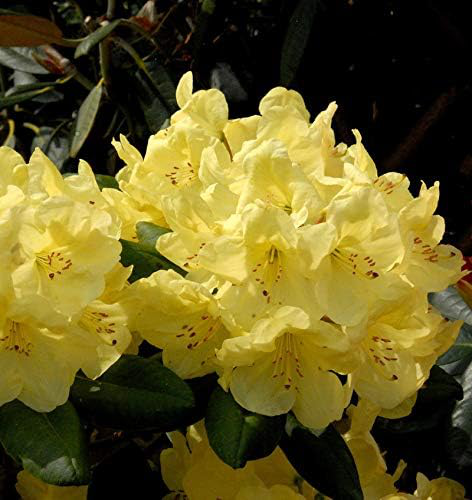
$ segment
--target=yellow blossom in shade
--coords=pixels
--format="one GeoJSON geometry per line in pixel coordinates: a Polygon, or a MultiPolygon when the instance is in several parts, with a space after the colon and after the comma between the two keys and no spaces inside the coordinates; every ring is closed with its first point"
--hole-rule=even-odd
{"type": "Polygon", "coordinates": [[[186,279],[173,271],[159,271],[147,278],[137,281],[130,287],[130,292],[135,293],[140,303],[139,309],[134,319],[135,328],[144,339],[163,350],[163,363],[184,378],[198,377],[214,371],[215,350],[219,348],[224,340],[229,334],[222,321],[219,308],[215,298],[203,285],[186,279]]]}
{"type": "Polygon", "coordinates": [[[359,323],[367,313],[369,296],[390,296],[398,291],[400,285],[395,275],[390,276],[390,271],[403,259],[404,249],[397,220],[388,210],[380,194],[375,189],[363,188],[334,199],[326,211],[326,222],[336,229],[337,237],[330,254],[324,258],[316,274],[317,299],[332,320],[342,325],[353,325],[359,323]]]}
{"type": "Polygon", "coordinates": [[[45,483],[28,472],[23,469],[17,476],[16,489],[22,500],[86,500],[88,486],[57,486],[45,483]]]}
{"type": "Polygon", "coordinates": [[[15,151],[9,147],[5,146],[0,146],[0,196],[4,195],[8,185],[14,185],[23,190],[25,189],[28,180],[27,167],[22,157],[15,151]]]}
{"type": "Polygon", "coordinates": [[[292,410],[300,422],[307,427],[318,429],[326,427],[330,422],[340,419],[351,394],[349,385],[344,386],[335,374],[323,369],[323,351],[332,348],[338,352],[338,357],[342,358],[342,347],[348,348],[349,344],[343,332],[324,322],[318,322],[311,324],[308,315],[300,309],[289,307],[282,307],[271,314],[270,318],[259,320],[248,334],[225,340],[217,355],[220,362],[231,374],[229,378],[229,387],[236,401],[246,409],[269,416],[283,414],[292,410]]]}
{"type": "Polygon", "coordinates": [[[69,315],[74,314],[100,295],[104,291],[105,282],[104,275],[118,262],[121,248],[113,221],[109,214],[72,201],[68,198],[58,196],[49,199],[38,205],[26,205],[14,220],[17,229],[16,242],[10,248],[10,257],[6,267],[11,273],[13,285],[16,294],[24,297],[37,295],[53,309],[62,314],[69,315]]]}
{"type": "Polygon", "coordinates": [[[459,280],[464,274],[461,270],[463,259],[461,252],[451,245],[439,244],[443,236],[445,227],[444,220],[441,216],[433,215],[437,207],[439,196],[439,185],[437,181],[432,188],[427,189],[423,183],[418,197],[414,199],[399,212],[399,221],[407,252],[401,266],[397,269],[398,273],[414,286],[427,292],[440,291],[459,280]]]}
{"type": "Polygon", "coordinates": [[[429,480],[423,473],[418,473],[416,477],[417,483],[417,488],[414,494],[410,494],[398,492],[398,493],[385,496],[380,500],[413,500],[417,499],[426,500],[465,500],[465,488],[459,483],[453,480],[443,477],[431,480],[429,480]]]}
{"type": "Polygon", "coordinates": [[[193,93],[193,76],[191,72],[187,72],[182,77],[176,89],[176,97],[177,103],[181,109],[172,116],[171,121],[172,124],[182,121],[190,121],[196,124],[200,127],[208,134],[216,137],[221,138],[223,130],[228,120],[228,108],[224,94],[220,91],[216,89],[202,90],[193,93]]]}
{"type": "Polygon", "coordinates": [[[168,500],[175,500],[185,498],[192,500],[205,500],[217,498],[224,500],[244,500],[255,497],[247,496],[253,493],[261,494],[261,498],[273,500],[291,499],[295,500],[314,498],[315,490],[301,478],[292,467],[279,448],[266,458],[248,462],[243,469],[234,469],[222,462],[213,451],[209,445],[203,424],[201,421],[188,429],[186,437],[177,431],[169,434],[173,447],[165,450],[161,453],[161,468],[162,476],[171,493],[164,498],[168,500]]]}
{"type": "MultiPolygon", "coordinates": [[[[365,337],[360,346],[365,360],[352,375],[353,387],[359,395],[388,410],[395,408],[413,396],[428,378],[431,367],[436,361],[453,343],[459,332],[461,322],[447,322],[428,305],[426,295],[418,291],[412,291],[395,302],[378,301],[371,310],[365,329],[365,337]]],[[[411,409],[411,404],[407,404],[406,410],[411,409]]]]}
{"type": "Polygon", "coordinates": [[[284,211],[276,207],[253,203],[249,205],[238,215],[228,220],[223,229],[224,234],[207,243],[198,253],[198,257],[200,266],[222,278],[230,281],[241,289],[240,295],[246,294],[253,300],[252,311],[246,310],[245,314],[251,313],[259,315],[272,306],[290,305],[303,308],[314,319],[319,319],[325,312],[320,307],[315,294],[315,282],[309,278],[325,255],[329,254],[334,237],[334,231],[330,225],[323,223],[296,228],[290,216],[284,211]]]}
{"type": "Polygon", "coordinates": [[[406,465],[402,461],[393,475],[387,473],[387,467],[377,444],[370,433],[376,418],[380,411],[380,407],[365,400],[360,399],[357,406],[351,405],[347,410],[350,422],[350,429],[342,435],[353,456],[359,476],[363,495],[366,500],[378,500],[389,494],[395,493],[397,490],[394,484],[400,477],[406,465]]]}

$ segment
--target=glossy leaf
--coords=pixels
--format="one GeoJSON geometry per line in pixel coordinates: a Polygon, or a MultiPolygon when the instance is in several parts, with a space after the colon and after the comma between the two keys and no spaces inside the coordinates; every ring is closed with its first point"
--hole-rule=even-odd
{"type": "Polygon", "coordinates": [[[451,320],[462,320],[467,324],[472,326],[472,310],[462,297],[454,286],[452,286],[441,292],[430,293],[428,297],[431,304],[442,313],[441,314],[451,320]]]}
{"type": "Polygon", "coordinates": [[[119,189],[119,185],[115,177],[107,175],[100,174],[96,174],[95,177],[98,185],[101,191],[104,188],[108,188],[119,189]]]}
{"type": "Polygon", "coordinates": [[[280,78],[282,85],[287,86],[292,82],[295,76],[302,59],[306,46],[308,42],[314,20],[316,15],[322,8],[321,0],[299,0],[299,1],[290,19],[288,27],[283,44],[281,56],[280,69],[280,78]]]}
{"type": "Polygon", "coordinates": [[[99,28],[85,38],[77,47],[74,54],[74,57],[77,58],[86,54],[96,45],[105,38],[121,23],[119,19],[111,22],[99,28]]]}
{"type": "Polygon", "coordinates": [[[0,15],[0,46],[7,47],[31,47],[53,43],[62,44],[62,33],[58,26],[47,19],[41,17],[29,15],[0,15]]]}
{"type": "Polygon", "coordinates": [[[150,429],[165,431],[175,429],[184,424],[190,417],[195,405],[193,393],[189,386],[173,372],[158,361],[131,355],[125,355],[97,380],[91,380],[82,375],[78,375],[71,389],[71,398],[79,410],[83,411],[102,425],[114,428],[139,430],[150,429]]]}
{"type": "Polygon", "coordinates": [[[171,231],[169,228],[165,228],[149,222],[141,221],[136,224],[136,230],[138,238],[140,243],[154,249],[157,241],[159,237],[171,231]]]}
{"type": "Polygon", "coordinates": [[[72,404],[68,402],[49,413],[37,413],[17,400],[3,405],[0,409],[0,441],[7,452],[25,469],[43,481],[51,484],[62,485],[78,485],[87,484],[89,480],[89,472],[85,439],[79,418],[72,404]]]}
{"type": "Polygon", "coordinates": [[[268,456],[274,451],[282,435],[285,422],[285,415],[273,417],[264,416],[245,410],[237,404],[230,392],[225,392],[219,385],[211,395],[205,419],[205,425],[210,445],[217,455],[226,463],[234,468],[243,468],[248,460],[254,460],[268,456]]]}
{"type": "Polygon", "coordinates": [[[77,118],[75,132],[71,146],[70,155],[71,158],[75,158],[90,133],[96,117],[102,96],[102,84],[100,81],[90,92],[80,107],[77,118]]]}
{"type": "Polygon", "coordinates": [[[451,417],[451,425],[447,432],[446,441],[446,450],[449,458],[457,468],[461,468],[472,467],[472,365],[469,366],[461,378],[461,382],[464,392],[464,396],[462,400],[457,403],[451,417]]]}
{"type": "Polygon", "coordinates": [[[53,90],[53,86],[46,86],[37,90],[33,90],[19,93],[15,93],[8,96],[0,98],[0,108],[3,108],[11,106],[21,102],[31,100],[36,97],[44,94],[49,92],[53,90]]]}
{"type": "Polygon", "coordinates": [[[149,276],[154,272],[161,269],[172,269],[182,275],[186,275],[186,272],[174,264],[148,245],[145,245],[125,240],[121,240],[122,247],[121,262],[124,266],[128,266],[133,265],[133,272],[128,281],[132,282],[138,279],[149,276]]]}
{"type": "Polygon", "coordinates": [[[330,425],[318,436],[299,423],[292,415],[288,415],[287,420],[286,431],[283,436],[280,445],[291,464],[303,478],[324,495],[345,500],[362,500],[363,496],[355,463],[351,454],[344,440],[336,430],[330,425]]]}

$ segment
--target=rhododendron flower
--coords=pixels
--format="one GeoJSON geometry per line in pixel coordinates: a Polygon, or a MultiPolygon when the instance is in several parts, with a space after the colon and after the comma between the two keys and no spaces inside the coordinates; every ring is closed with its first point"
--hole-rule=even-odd
{"type": "Polygon", "coordinates": [[[39,479],[35,477],[25,470],[23,470],[17,474],[17,480],[16,489],[22,500],[87,500],[87,494],[88,486],[57,486],[45,483],[39,479]]]}

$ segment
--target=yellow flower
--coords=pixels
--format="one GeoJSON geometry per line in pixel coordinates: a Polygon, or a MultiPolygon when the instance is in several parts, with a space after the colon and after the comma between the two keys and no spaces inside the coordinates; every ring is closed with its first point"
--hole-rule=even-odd
{"type": "Polygon", "coordinates": [[[219,348],[225,338],[229,335],[222,321],[217,301],[204,285],[185,279],[173,271],[159,271],[147,278],[139,280],[132,285],[130,292],[134,292],[140,303],[134,322],[135,328],[144,339],[163,350],[163,363],[184,378],[198,377],[214,371],[215,350],[219,348]]]}
{"type": "Polygon", "coordinates": [[[291,162],[283,143],[275,140],[268,140],[249,150],[242,160],[245,177],[238,203],[237,211],[241,211],[246,205],[257,200],[282,209],[290,216],[297,227],[306,224],[312,224],[319,221],[322,203],[316,190],[299,167],[291,162]]]}
{"type": "Polygon", "coordinates": [[[363,494],[366,500],[378,500],[389,494],[395,493],[397,490],[394,484],[399,478],[406,465],[402,461],[393,475],[387,474],[387,467],[377,444],[370,433],[376,418],[380,411],[378,406],[365,400],[361,399],[356,406],[352,405],[346,410],[350,420],[350,429],[342,435],[353,456],[359,476],[363,494]]]}
{"type": "Polygon", "coordinates": [[[336,229],[337,237],[333,245],[333,249],[320,265],[316,278],[317,288],[317,299],[332,320],[343,325],[354,325],[360,322],[367,313],[369,297],[389,295],[398,287],[394,284],[395,275],[390,279],[390,271],[403,259],[404,249],[396,218],[389,212],[380,194],[375,190],[368,188],[362,188],[335,198],[326,211],[326,222],[336,229]]]}
{"type": "Polygon", "coordinates": [[[16,225],[16,242],[9,247],[10,258],[6,263],[6,269],[11,273],[13,285],[17,294],[27,297],[35,297],[44,303],[61,314],[72,315],[98,297],[103,292],[105,284],[104,276],[119,260],[121,249],[113,220],[106,212],[95,210],[84,204],[77,203],[65,197],[57,196],[44,201],[38,205],[25,204],[12,222],[16,225]]]}
{"type": "Polygon", "coordinates": [[[223,93],[216,89],[212,89],[205,91],[201,90],[193,93],[193,76],[191,72],[187,72],[182,77],[177,87],[176,94],[177,105],[182,109],[172,116],[171,123],[175,123],[185,120],[193,122],[203,129],[208,134],[220,138],[228,119],[228,107],[223,93]]]}
{"type": "Polygon", "coordinates": [[[229,379],[229,387],[236,401],[246,409],[269,416],[283,414],[292,410],[300,422],[307,427],[318,429],[324,428],[331,422],[341,418],[343,410],[348,403],[351,392],[348,385],[344,386],[335,374],[324,368],[323,351],[331,348],[338,352],[338,357],[342,357],[341,347],[348,348],[349,344],[343,332],[328,323],[320,322],[310,324],[309,317],[300,309],[289,307],[282,307],[271,314],[270,318],[258,321],[250,333],[225,340],[217,356],[224,367],[232,373],[229,379]]]}
{"type": "Polygon", "coordinates": [[[86,500],[88,486],[57,486],[48,484],[35,477],[23,469],[17,476],[17,480],[16,489],[22,500],[86,500]]]}
{"type": "Polygon", "coordinates": [[[185,495],[191,500],[205,500],[219,498],[223,500],[249,500],[258,495],[267,500],[283,500],[288,499],[295,500],[310,499],[314,497],[315,490],[299,477],[279,448],[266,458],[248,462],[243,469],[233,469],[220,460],[210,447],[202,421],[193,426],[189,427],[186,438],[178,432],[172,432],[169,436],[174,447],[164,450],[161,454],[161,469],[163,478],[172,493],[166,496],[166,500],[175,500],[185,495]]]}
{"type": "Polygon", "coordinates": [[[437,181],[432,188],[427,189],[423,183],[418,197],[414,199],[399,212],[399,221],[407,252],[401,266],[396,271],[405,278],[407,282],[427,292],[440,291],[457,282],[464,274],[461,270],[463,259],[461,252],[453,246],[440,244],[445,229],[444,220],[441,216],[433,215],[436,209],[439,197],[439,184],[437,181]]]}
{"type": "Polygon", "coordinates": [[[439,356],[451,346],[458,334],[462,322],[448,322],[428,307],[426,295],[419,291],[413,291],[394,302],[378,301],[370,312],[370,316],[365,327],[366,335],[360,346],[365,360],[352,376],[354,390],[363,397],[386,409],[393,409],[415,394],[427,379],[431,368],[439,356]]]}
{"type": "Polygon", "coordinates": [[[416,477],[417,481],[417,489],[413,495],[405,493],[400,493],[389,495],[384,497],[380,500],[413,500],[417,499],[426,500],[465,500],[465,489],[461,484],[453,480],[444,477],[431,480],[431,482],[423,473],[418,473],[416,477]]]}
{"type": "Polygon", "coordinates": [[[246,206],[242,213],[229,219],[222,230],[226,233],[208,242],[198,251],[198,262],[201,267],[237,285],[233,293],[239,294],[239,299],[251,301],[251,309],[237,308],[244,315],[251,314],[260,315],[273,306],[290,305],[304,309],[315,321],[324,315],[324,309],[320,307],[316,293],[316,282],[310,279],[323,257],[331,251],[334,234],[333,227],[325,223],[304,226],[297,228],[288,214],[279,208],[259,203],[246,206]]]}
{"type": "Polygon", "coordinates": [[[5,146],[0,146],[0,196],[3,196],[6,192],[8,185],[14,185],[23,190],[25,190],[28,179],[27,167],[22,157],[15,151],[9,147],[5,146]]]}

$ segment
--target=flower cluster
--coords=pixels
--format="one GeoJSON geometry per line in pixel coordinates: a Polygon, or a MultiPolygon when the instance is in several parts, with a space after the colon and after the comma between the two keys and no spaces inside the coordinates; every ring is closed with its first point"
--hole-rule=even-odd
{"type": "MultiPolygon", "coordinates": [[[[365,498],[389,500],[415,498],[464,498],[462,486],[444,478],[430,481],[419,473],[415,495],[398,493],[395,485],[404,465],[391,475],[370,432],[377,416],[396,418],[408,415],[437,358],[453,344],[462,322],[445,320],[428,302],[428,293],[442,290],[464,277],[462,255],[456,248],[441,243],[445,220],[436,214],[439,194],[438,182],[429,188],[422,184],[417,197],[411,193],[407,176],[392,172],[379,175],[356,130],[354,145],[336,144],[331,122],[337,106],[333,103],[312,122],[300,94],[278,86],[261,99],[258,116],[230,120],[224,95],[216,89],[194,92],[191,72],[185,74],[177,87],[178,112],[173,115],[169,126],[150,138],[144,158],[123,135],[114,145],[125,166],[116,176],[120,189],[99,189],[90,165],[81,160],[77,174],[63,178],[46,156],[36,149],[28,164],[10,148],[0,147],[0,251],[3,269],[0,281],[0,406],[17,398],[35,411],[49,412],[66,401],[75,376],[80,369],[91,379],[99,377],[126,352],[134,352],[141,339],[162,350],[162,362],[184,380],[217,373],[219,383],[243,409],[270,417],[292,412],[300,423],[314,432],[336,423],[356,463],[365,498]],[[145,221],[167,229],[157,240],[156,250],[183,271],[161,270],[129,284],[132,269],[120,264],[121,240],[138,240],[137,223],[145,221]],[[358,406],[350,405],[354,391],[358,406]]],[[[186,437],[174,431],[170,436],[173,446],[161,454],[161,469],[172,498],[248,500],[257,497],[269,500],[314,498],[315,490],[297,474],[279,447],[269,456],[235,470],[221,461],[210,447],[201,422],[189,429],[186,437]]],[[[45,485],[22,471],[17,488],[26,499],[35,488],[40,494],[85,498],[86,489],[69,490],[45,485]]]]}
{"type": "Polygon", "coordinates": [[[49,411],[66,402],[76,372],[81,368],[89,377],[96,378],[118,359],[127,347],[131,338],[124,309],[120,303],[130,272],[119,263],[121,248],[119,241],[121,222],[112,212],[105,210],[100,202],[101,195],[90,166],[81,162],[79,175],[63,179],[57,169],[38,148],[26,166],[22,157],[9,148],[3,146],[0,150],[1,173],[0,178],[0,250],[2,258],[2,274],[0,284],[0,365],[2,369],[2,382],[0,386],[0,405],[17,398],[35,411],[49,411]]]}
{"type": "Polygon", "coordinates": [[[134,237],[132,221],[147,220],[172,230],[158,239],[157,251],[188,272],[185,278],[172,271],[160,271],[131,285],[140,305],[133,316],[133,328],[150,343],[162,349],[164,363],[185,379],[217,371],[221,383],[244,408],[266,415],[279,415],[292,410],[301,423],[317,430],[341,418],[353,392],[381,408],[384,416],[407,414],[438,356],[447,350],[458,333],[460,322],[449,323],[428,305],[427,293],[444,289],[461,277],[462,256],[455,247],[439,244],[444,232],[444,219],[435,214],[439,195],[439,183],[429,188],[422,184],[418,197],[411,194],[407,177],[398,173],[379,174],[355,130],[355,145],[336,144],[331,123],[336,106],[333,102],[311,123],[301,95],[293,91],[275,87],[260,101],[260,115],[230,120],[224,95],[215,89],[193,93],[191,72],[180,80],[176,98],[181,109],[173,115],[170,126],[150,138],[144,158],[124,137],[114,145],[126,165],[117,175],[123,199],[120,208],[129,239],[134,237]]]}

